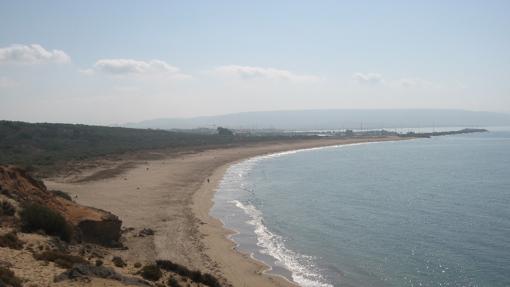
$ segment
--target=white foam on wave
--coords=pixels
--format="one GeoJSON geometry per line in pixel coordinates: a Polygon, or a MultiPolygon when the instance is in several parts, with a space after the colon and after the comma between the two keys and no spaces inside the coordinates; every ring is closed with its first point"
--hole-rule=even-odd
{"type": "MultiPolygon", "coordinates": [[[[291,272],[293,281],[304,287],[314,286],[323,287],[332,287],[333,285],[327,282],[321,274],[315,264],[316,258],[296,252],[287,248],[284,243],[284,239],[280,236],[271,232],[264,224],[262,213],[253,205],[235,200],[229,201],[251,218],[246,223],[253,226],[257,241],[257,245],[261,248],[260,252],[270,256],[276,260],[277,264],[282,266],[291,272]]],[[[220,192],[229,190],[234,192],[240,189],[247,190],[243,179],[258,162],[262,160],[275,158],[294,154],[301,152],[342,147],[363,145],[377,142],[366,142],[362,143],[357,143],[310,148],[300,149],[264,155],[253,157],[233,165],[228,169],[220,183],[219,188],[220,192]]]]}
{"type": "MultiPolygon", "coordinates": [[[[242,161],[242,162],[232,165],[227,171],[222,181],[224,181],[230,174],[235,173],[240,177],[242,177],[251,170],[254,165],[258,162],[262,160],[276,158],[303,152],[318,150],[330,149],[347,147],[365,145],[375,143],[380,143],[382,142],[377,142],[365,142],[357,143],[343,144],[324,146],[308,148],[305,148],[293,150],[274,153],[256,156],[242,161]]],[[[393,141],[383,141],[386,142],[395,142],[393,141]]]]}
{"type": "MultiPolygon", "coordinates": [[[[242,163],[251,162],[253,161],[254,163],[261,160],[266,159],[275,158],[283,156],[290,155],[298,153],[303,152],[318,150],[330,149],[337,148],[354,146],[365,145],[375,143],[381,143],[379,142],[361,142],[359,143],[341,144],[335,145],[306,148],[299,149],[281,152],[258,156],[248,159],[247,160],[242,162],[242,163]]],[[[393,141],[384,141],[387,142],[395,142],[393,141]]]]}
{"type": "Polygon", "coordinates": [[[298,253],[286,248],[282,237],[271,232],[263,223],[262,213],[251,204],[244,204],[236,200],[232,201],[237,207],[241,209],[251,218],[247,223],[254,226],[254,231],[257,236],[257,244],[261,249],[261,253],[269,255],[274,258],[281,265],[287,269],[292,273],[292,279],[301,286],[309,287],[308,286],[332,287],[334,285],[325,282],[325,280],[319,272],[315,270],[314,259],[313,257],[298,253]]]}

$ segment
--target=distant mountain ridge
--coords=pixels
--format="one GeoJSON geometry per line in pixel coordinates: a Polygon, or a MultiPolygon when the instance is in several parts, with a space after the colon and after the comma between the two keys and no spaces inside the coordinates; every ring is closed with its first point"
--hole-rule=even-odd
{"type": "Polygon", "coordinates": [[[398,128],[443,126],[468,127],[499,126],[510,126],[510,114],[502,113],[469,111],[465,110],[421,109],[337,109],[333,110],[311,110],[277,111],[246,112],[212,116],[206,116],[190,118],[172,118],[148,120],[136,123],[129,123],[121,126],[137,128],[174,129],[212,128],[218,126],[239,129],[272,129],[297,130],[353,129],[398,128]]]}

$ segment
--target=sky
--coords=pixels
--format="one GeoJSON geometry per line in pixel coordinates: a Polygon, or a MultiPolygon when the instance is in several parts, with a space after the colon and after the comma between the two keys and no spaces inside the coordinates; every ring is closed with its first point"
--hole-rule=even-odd
{"type": "Polygon", "coordinates": [[[190,117],[249,111],[313,109],[342,109],[431,108],[510,112],[510,1],[201,1],[14,1],[0,0],[0,119],[36,122],[57,122],[99,124],[116,124],[158,118],[190,117]]]}

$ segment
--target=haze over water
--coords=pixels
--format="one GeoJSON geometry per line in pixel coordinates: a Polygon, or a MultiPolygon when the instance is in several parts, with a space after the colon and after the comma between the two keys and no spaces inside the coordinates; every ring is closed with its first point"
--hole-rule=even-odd
{"type": "Polygon", "coordinates": [[[273,271],[307,286],[510,286],[510,169],[510,131],[493,131],[488,133],[439,137],[406,141],[365,144],[311,150],[259,157],[234,165],[228,170],[216,196],[212,214],[222,220],[226,226],[241,232],[233,237],[242,251],[249,252],[273,267],[273,271]]]}

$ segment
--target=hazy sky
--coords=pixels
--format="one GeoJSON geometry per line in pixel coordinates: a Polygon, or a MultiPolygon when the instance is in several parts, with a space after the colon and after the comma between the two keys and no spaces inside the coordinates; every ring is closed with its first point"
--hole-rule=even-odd
{"type": "Polygon", "coordinates": [[[164,117],[182,117],[262,110],[336,108],[454,108],[510,112],[510,1],[208,1],[0,1],[0,119],[36,121],[110,124],[164,117]]]}

